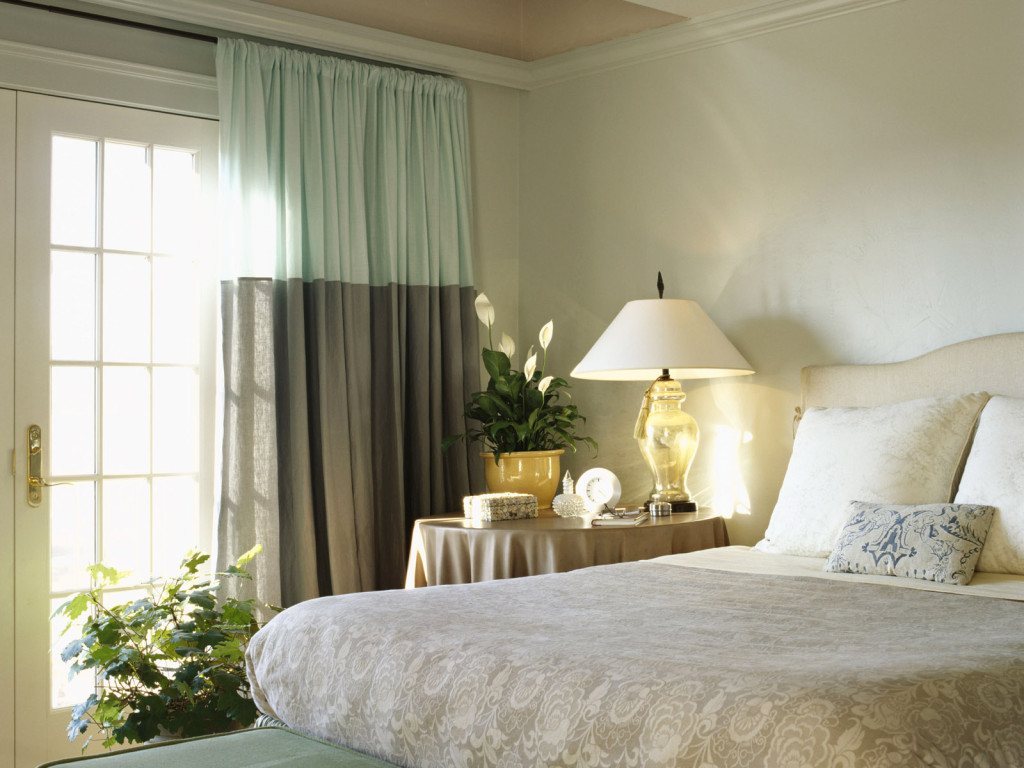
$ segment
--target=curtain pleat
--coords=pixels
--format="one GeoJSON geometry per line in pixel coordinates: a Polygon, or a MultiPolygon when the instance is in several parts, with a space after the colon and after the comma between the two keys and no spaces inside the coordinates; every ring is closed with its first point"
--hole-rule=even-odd
{"type": "Polygon", "coordinates": [[[477,337],[470,242],[471,222],[464,87],[453,80],[225,39],[218,45],[218,80],[221,98],[222,230],[225,271],[223,287],[225,397],[223,497],[218,525],[218,564],[222,567],[257,542],[263,545],[257,591],[286,605],[321,595],[402,586],[412,521],[417,517],[458,511],[462,496],[482,486],[479,467],[460,443],[441,455],[442,437],[464,432],[463,406],[478,382],[477,337]]]}
{"type": "Polygon", "coordinates": [[[280,553],[283,548],[279,520],[278,431],[276,417],[277,382],[274,374],[273,281],[242,279],[223,283],[221,299],[224,371],[224,438],[222,453],[222,485],[216,532],[218,569],[222,571],[258,542],[264,547],[261,556],[247,566],[255,592],[264,604],[281,605],[280,553]]]}

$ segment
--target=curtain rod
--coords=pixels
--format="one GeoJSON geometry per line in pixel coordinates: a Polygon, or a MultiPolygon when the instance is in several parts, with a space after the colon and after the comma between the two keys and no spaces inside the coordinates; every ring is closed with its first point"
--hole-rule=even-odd
{"type": "Polygon", "coordinates": [[[119,18],[81,9],[50,5],[32,0],[0,0],[1,3],[30,8],[72,17],[101,22],[216,44],[218,40],[218,35],[225,37],[238,37],[266,44],[307,51],[318,54],[424,74],[446,76],[440,73],[425,69],[394,63],[388,63],[362,57],[349,55],[338,51],[326,50],[234,33],[227,33],[220,30],[210,30],[206,33],[173,28],[145,22],[119,18]]]}
{"type": "Polygon", "coordinates": [[[211,43],[217,43],[217,37],[212,35],[160,26],[153,24],[110,16],[83,10],[50,5],[30,0],[0,0],[3,3],[30,8],[67,16],[103,22],[148,31],[171,35],[211,43]]]}

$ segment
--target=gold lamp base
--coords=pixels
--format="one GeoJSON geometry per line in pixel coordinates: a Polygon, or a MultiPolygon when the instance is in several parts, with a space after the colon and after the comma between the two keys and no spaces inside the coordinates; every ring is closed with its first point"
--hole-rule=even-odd
{"type": "Polygon", "coordinates": [[[637,423],[635,433],[639,448],[652,474],[654,485],[648,502],[669,502],[672,506],[672,513],[697,511],[697,504],[692,500],[686,484],[687,475],[698,445],[699,432],[695,419],[681,408],[685,398],[680,383],[670,378],[666,369],[646,392],[637,423]]]}

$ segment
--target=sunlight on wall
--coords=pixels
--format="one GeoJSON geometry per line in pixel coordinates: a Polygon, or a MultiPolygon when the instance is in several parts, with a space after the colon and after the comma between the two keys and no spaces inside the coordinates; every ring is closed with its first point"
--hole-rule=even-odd
{"type": "Polygon", "coordinates": [[[740,470],[740,453],[742,445],[751,442],[752,433],[739,431],[727,426],[716,426],[714,430],[714,457],[713,461],[714,495],[713,508],[725,518],[731,518],[734,514],[751,515],[750,497],[740,470]]]}

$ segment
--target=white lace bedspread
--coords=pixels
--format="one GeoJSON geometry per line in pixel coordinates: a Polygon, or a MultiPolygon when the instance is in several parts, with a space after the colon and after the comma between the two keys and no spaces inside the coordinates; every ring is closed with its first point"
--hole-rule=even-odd
{"type": "Polygon", "coordinates": [[[1024,766],[1024,603],[803,577],[758,575],[692,568],[648,561],[507,581],[325,598],[300,604],[279,615],[254,637],[249,653],[250,674],[258,707],[298,730],[407,766],[687,766],[692,768],[766,766],[1024,766]]]}

